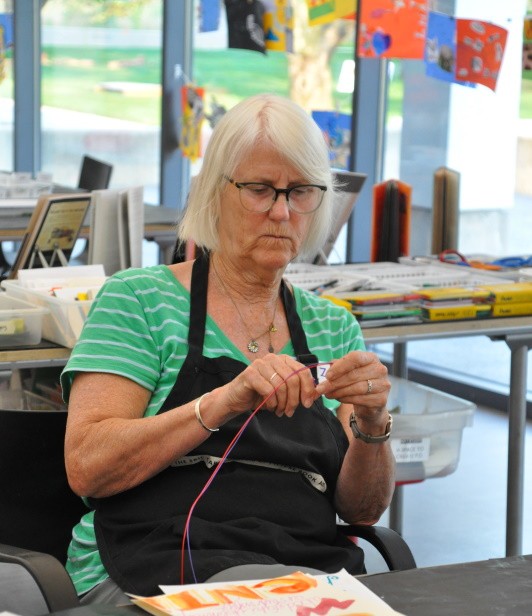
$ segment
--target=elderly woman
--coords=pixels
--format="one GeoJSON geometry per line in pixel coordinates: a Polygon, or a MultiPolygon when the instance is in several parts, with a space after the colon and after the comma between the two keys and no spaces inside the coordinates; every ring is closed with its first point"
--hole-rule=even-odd
{"type": "Polygon", "coordinates": [[[298,256],[315,253],[325,239],[332,213],[334,191],[327,148],[320,130],[307,113],[289,100],[266,94],[249,98],[234,107],[218,123],[209,142],[201,171],[194,182],[178,234],[203,249],[197,260],[123,271],[110,278],[101,290],[61,379],[69,410],[66,443],[66,465],[72,490],[87,499],[92,509],[74,529],[67,566],[79,593],[92,600],[115,602],[121,591],[143,594],[158,593],[158,584],[203,581],[226,569],[234,579],[269,576],[296,570],[335,572],[342,568],[354,573],[363,572],[362,550],[336,533],[337,515],[349,523],[374,524],[389,504],[394,486],[394,461],[388,441],[391,419],[385,408],[390,385],[385,367],[365,349],[359,325],[348,311],[282,280],[286,266],[298,256]],[[206,491],[204,487],[238,430],[265,398],[265,405],[254,415],[206,491]],[[308,363],[330,364],[325,381],[316,382],[308,363]],[[185,559],[182,554],[183,534],[191,511],[185,559]]]}

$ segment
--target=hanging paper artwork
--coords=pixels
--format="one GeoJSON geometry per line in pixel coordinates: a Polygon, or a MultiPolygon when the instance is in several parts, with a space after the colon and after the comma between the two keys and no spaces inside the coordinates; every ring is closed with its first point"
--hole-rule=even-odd
{"type": "Polygon", "coordinates": [[[425,45],[428,11],[428,0],[364,0],[361,6],[358,24],[358,34],[357,57],[373,57],[423,59],[425,45]]]}
{"type": "Polygon", "coordinates": [[[459,80],[468,81],[484,85],[493,90],[495,89],[504,53],[508,31],[501,27],[484,21],[466,19],[456,19],[456,27],[457,52],[456,59],[456,75],[459,80]]]}
{"type": "Polygon", "coordinates": [[[13,46],[13,18],[12,14],[0,14],[0,83],[4,82],[6,75],[6,52],[8,48],[13,46]]]}
{"type": "Polygon", "coordinates": [[[351,115],[332,111],[313,111],[311,115],[317,125],[321,128],[329,148],[331,166],[340,169],[349,169],[350,149],[351,121],[351,115]]]}
{"type": "Polygon", "coordinates": [[[532,71],[532,15],[527,15],[524,20],[523,35],[523,42],[522,65],[522,70],[528,72],[532,71]]]}
{"type": "Polygon", "coordinates": [[[348,18],[353,19],[357,8],[357,0],[306,0],[308,8],[308,21],[311,26],[329,23],[337,19],[348,18]]]}
{"type": "Polygon", "coordinates": [[[231,48],[252,50],[266,53],[266,49],[264,29],[264,16],[265,10],[263,2],[259,0],[249,0],[245,2],[241,0],[225,0],[225,4],[227,16],[228,34],[228,47],[231,48]]]}
{"type": "Polygon", "coordinates": [[[456,19],[451,16],[434,12],[429,12],[427,30],[427,34],[425,52],[425,59],[426,75],[440,80],[467,86],[472,87],[476,87],[475,83],[459,80],[456,75],[456,57],[457,53],[456,40],[456,19]]]}
{"type": "Polygon", "coordinates": [[[425,52],[426,75],[442,80],[451,82],[455,81],[456,51],[456,39],[455,41],[456,27],[454,17],[440,13],[430,12],[428,18],[425,52]]]}
{"type": "Polygon", "coordinates": [[[263,24],[264,28],[266,49],[274,51],[284,51],[289,53],[293,53],[293,12],[291,0],[264,0],[265,11],[263,24]]]}
{"type": "Polygon", "coordinates": [[[205,115],[204,108],[204,89],[190,85],[182,86],[182,109],[181,136],[180,147],[183,156],[189,158],[192,162],[201,156],[201,130],[205,115]]]}
{"type": "Polygon", "coordinates": [[[198,11],[199,32],[211,32],[219,30],[220,20],[220,0],[200,0],[198,11]]]}

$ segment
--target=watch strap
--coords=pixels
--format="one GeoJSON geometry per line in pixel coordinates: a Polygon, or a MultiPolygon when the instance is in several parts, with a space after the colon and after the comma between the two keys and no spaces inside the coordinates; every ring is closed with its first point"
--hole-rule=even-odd
{"type": "Polygon", "coordinates": [[[388,440],[391,434],[393,422],[393,418],[391,414],[388,413],[388,421],[386,425],[385,432],[383,435],[375,436],[363,433],[360,429],[356,421],[356,415],[354,411],[353,411],[350,417],[349,423],[353,433],[354,437],[363,441],[370,444],[379,444],[384,442],[388,440]]]}

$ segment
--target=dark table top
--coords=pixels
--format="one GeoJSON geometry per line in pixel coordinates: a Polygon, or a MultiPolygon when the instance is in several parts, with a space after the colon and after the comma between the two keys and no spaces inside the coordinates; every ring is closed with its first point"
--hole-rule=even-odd
{"type": "Polygon", "coordinates": [[[364,576],[359,578],[362,582],[394,609],[408,616],[524,616],[532,614],[532,555],[527,555],[434,567],[421,568],[405,571],[364,576]]]}
{"type": "MultiPolygon", "coordinates": [[[[393,608],[406,616],[527,616],[532,614],[532,555],[465,563],[362,576],[357,578],[393,608]]],[[[91,605],[56,613],[61,616],[134,616],[148,613],[133,605],[118,607],[91,605]]]]}

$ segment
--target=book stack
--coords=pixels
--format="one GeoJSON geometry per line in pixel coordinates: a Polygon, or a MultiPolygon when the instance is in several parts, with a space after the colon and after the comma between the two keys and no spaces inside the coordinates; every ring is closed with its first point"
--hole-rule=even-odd
{"type": "Polygon", "coordinates": [[[421,321],[420,295],[416,292],[392,291],[377,291],[372,292],[338,293],[334,295],[322,294],[322,296],[349,309],[357,319],[362,327],[375,327],[400,323],[415,323],[421,321]]]}
{"type": "Polygon", "coordinates": [[[519,282],[495,285],[487,285],[481,288],[490,295],[488,298],[492,308],[492,312],[491,316],[496,317],[532,315],[532,282],[532,281],[519,282]]]}
{"type": "Polygon", "coordinates": [[[419,290],[421,315],[423,321],[445,321],[475,319],[490,317],[491,313],[490,292],[486,289],[475,287],[439,287],[419,290]]]}

